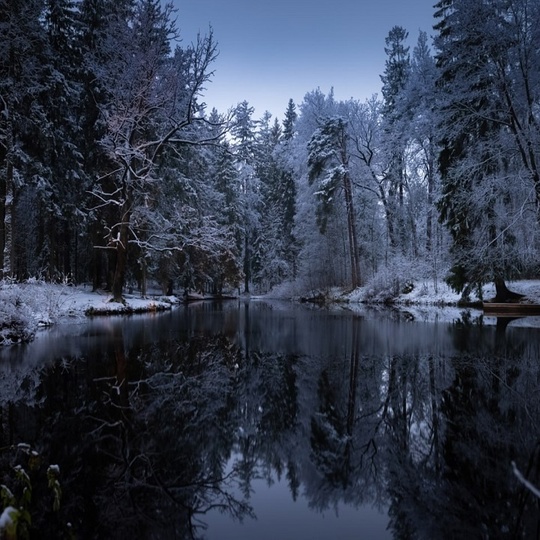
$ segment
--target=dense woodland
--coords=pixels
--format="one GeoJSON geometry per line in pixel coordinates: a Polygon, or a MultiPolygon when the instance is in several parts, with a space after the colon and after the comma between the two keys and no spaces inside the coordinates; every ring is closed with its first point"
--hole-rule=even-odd
{"type": "Polygon", "coordinates": [[[94,288],[110,289],[117,301],[129,287],[146,294],[148,283],[158,283],[165,293],[188,290],[257,292],[313,290],[333,286],[353,287],[370,284],[399,290],[411,278],[445,279],[466,295],[470,288],[488,281],[538,276],[540,180],[540,5],[537,0],[440,0],[434,7],[433,40],[423,31],[411,49],[407,29],[391,27],[384,44],[387,62],[381,67],[382,95],[365,100],[335,100],[332,90],[308,89],[302,103],[284,103],[283,122],[268,113],[257,119],[247,100],[228,111],[207,110],[203,90],[211,83],[218,45],[211,29],[188,46],[181,40],[182,16],[156,0],[0,0],[0,270],[2,279],[23,280],[33,277],[54,281],[91,282],[94,288]]]}

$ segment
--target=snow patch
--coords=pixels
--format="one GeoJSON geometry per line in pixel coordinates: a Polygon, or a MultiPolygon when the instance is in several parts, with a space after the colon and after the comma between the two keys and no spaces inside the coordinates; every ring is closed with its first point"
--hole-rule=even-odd
{"type": "Polygon", "coordinates": [[[131,294],[126,294],[124,303],[112,302],[112,295],[104,292],[92,292],[89,288],[69,286],[65,284],[50,284],[33,279],[25,283],[17,284],[5,281],[0,283],[0,345],[8,345],[31,341],[40,327],[47,327],[58,323],[84,321],[87,315],[122,314],[160,311],[170,309],[178,300],[174,297],[141,298],[131,294]]]}
{"type": "Polygon", "coordinates": [[[0,516],[0,531],[5,530],[9,527],[14,524],[16,517],[18,513],[18,510],[12,506],[7,506],[4,510],[0,516]]]}

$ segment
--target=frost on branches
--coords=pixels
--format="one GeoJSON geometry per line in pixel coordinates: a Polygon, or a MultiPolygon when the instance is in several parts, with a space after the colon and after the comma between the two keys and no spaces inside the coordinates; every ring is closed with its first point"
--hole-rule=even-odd
{"type": "Polygon", "coordinates": [[[0,346],[30,341],[33,339],[38,326],[30,308],[24,300],[22,292],[20,288],[7,284],[0,284],[0,294],[2,298],[0,305],[0,346]]]}

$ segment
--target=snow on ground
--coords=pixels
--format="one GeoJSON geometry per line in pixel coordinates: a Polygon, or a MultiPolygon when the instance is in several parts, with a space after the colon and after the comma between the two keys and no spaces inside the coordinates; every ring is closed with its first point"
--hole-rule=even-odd
{"type": "MultiPolygon", "coordinates": [[[[108,315],[156,311],[168,309],[180,300],[176,297],[156,296],[142,299],[139,294],[125,294],[125,304],[111,302],[111,294],[102,291],[92,292],[90,288],[51,284],[34,280],[19,285],[0,281],[0,345],[8,344],[31,340],[39,327],[65,322],[85,321],[87,315],[108,315]]],[[[392,305],[413,320],[424,321],[455,321],[463,318],[464,308],[457,306],[461,297],[442,281],[419,280],[412,284],[411,290],[392,299],[392,305]]],[[[325,292],[326,298],[343,308],[357,312],[366,311],[365,300],[377,300],[377,295],[368,286],[346,293],[339,289],[334,289],[325,292]]],[[[540,303],[540,280],[523,280],[506,283],[511,290],[524,294],[527,302],[540,303]]],[[[540,317],[527,317],[514,322],[513,325],[540,326],[540,317]]],[[[496,295],[492,284],[483,286],[483,298],[487,300],[496,295]]],[[[484,323],[496,322],[496,318],[483,315],[484,323]]],[[[471,317],[479,317],[484,313],[480,310],[473,310],[471,317]]],[[[470,300],[479,302],[478,294],[472,294],[470,300]]]]}
{"type": "Polygon", "coordinates": [[[19,285],[24,295],[26,291],[26,297],[36,299],[32,303],[34,315],[41,325],[52,324],[66,319],[81,318],[87,315],[112,314],[119,314],[170,309],[172,303],[177,301],[175,297],[143,298],[139,295],[129,294],[124,295],[125,303],[112,302],[112,297],[111,293],[103,291],[92,292],[89,287],[78,287],[40,283],[28,283],[19,285]]]}
{"type": "MultiPolygon", "coordinates": [[[[406,293],[402,293],[393,299],[392,306],[411,320],[426,322],[451,322],[481,319],[483,324],[497,324],[497,317],[485,314],[480,306],[481,300],[488,301],[495,296],[495,288],[492,282],[482,287],[482,300],[478,295],[478,291],[473,291],[470,296],[469,302],[478,304],[478,308],[462,307],[458,306],[462,296],[452,290],[445,282],[429,280],[418,280],[413,283],[412,290],[406,293]]],[[[508,289],[525,295],[524,302],[540,304],[540,280],[520,280],[507,283],[508,289]]],[[[363,302],[373,297],[372,292],[364,287],[355,290],[347,294],[336,295],[335,298],[347,309],[355,311],[364,311],[363,302]]],[[[534,316],[527,316],[512,321],[512,326],[540,327],[540,317],[534,316]]]]}
{"type": "MultiPolygon", "coordinates": [[[[397,305],[430,306],[457,306],[461,299],[461,294],[456,292],[452,289],[443,281],[426,280],[415,281],[410,292],[400,294],[394,299],[393,304],[397,305]]],[[[520,281],[507,282],[508,289],[526,295],[524,300],[533,303],[540,303],[540,280],[518,280],[520,281]]],[[[339,297],[344,301],[352,303],[365,302],[369,291],[362,287],[339,297]]],[[[495,289],[493,283],[489,283],[482,287],[482,297],[485,302],[491,299],[495,296],[495,289]]],[[[481,302],[477,290],[472,290],[469,301],[472,303],[481,302]]]]}
{"type": "Polygon", "coordinates": [[[168,309],[177,301],[176,297],[162,297],[142,298],[138,295],[124,294],[125,304],[113,302],[111,294],[101,291],[93,293],[89,287],[79,287],[57,284],[51,284],[33,280],[25,283],[15,284],[0,281],[0,345],[32,340],[38,327],[51,325],[68,321],[73,322],[86,319],[86,315],[117,314],[158,311],[168,309]]]}

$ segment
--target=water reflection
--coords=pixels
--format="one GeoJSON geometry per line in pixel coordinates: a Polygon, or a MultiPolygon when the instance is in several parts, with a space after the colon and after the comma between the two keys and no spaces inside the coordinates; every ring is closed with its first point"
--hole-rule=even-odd
{"type": "Polygon", "coordinates": [[[60,511],[53,514],[42,471],[34,471],[33,526],[41,538],[57,537],[69,527],[79,538],[262,538],[269,530],[283,538],[367,537],[422,538],[537,538],[540,524],[538,501],[513,475],[512,461],[533,484],[540,485],[540,432],[539,428],[540,334],[537,329],[485,326],[465,316],[453,324],[417,323],[390,312],[358,315],[314,310],[283,304],[229,302],[221,305],[202,304],[156,316],[100,320],[45,335],[26,347],[1,351],[0,452],[4,485],[15,482],[10,466],[26,458],[8,447],[26,441],[39,451],[45,463],[59,463],[64,494],[60,511]],[[321,514],[334,532],[322,527],[321,514]]]}

